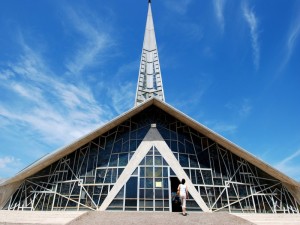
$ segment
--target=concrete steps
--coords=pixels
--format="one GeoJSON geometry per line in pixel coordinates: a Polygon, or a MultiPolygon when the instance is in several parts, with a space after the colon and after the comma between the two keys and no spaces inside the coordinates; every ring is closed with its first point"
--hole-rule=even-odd
{"type": "Polygon", "coordinates": [[[50,225],[66,224],[70,222],[76,218],[82,215],[87,212],[77,211],[16,211],[0,210],[0,224],[23,224],[21,225],[30,224],[37,224],[50,225]]]}

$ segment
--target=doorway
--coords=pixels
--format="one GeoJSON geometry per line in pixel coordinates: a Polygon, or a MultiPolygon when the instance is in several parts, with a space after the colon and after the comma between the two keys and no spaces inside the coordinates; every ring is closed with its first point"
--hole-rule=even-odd
{"type": "Polygon", "coordinates": [[[172,212],[180,212],[182,211],[180,197],[175,193],[177,193],[177,189],[180,183],[179,179],[175,176],[170,176],[171,190],[172,209],[172,212]]]}

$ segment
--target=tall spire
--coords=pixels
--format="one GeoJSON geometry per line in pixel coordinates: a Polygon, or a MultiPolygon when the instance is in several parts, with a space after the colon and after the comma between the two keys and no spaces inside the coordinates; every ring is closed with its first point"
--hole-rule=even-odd
{"type": "Polygon", "coordinates": [[[151,0],[148,0],[148,12],[145,33],[140,65],[136,96],[135,103],[135,107],[150,98],[155,97],[165,102],[162,80],[159,61],[158,52],[156,42],[151,6],[151,0]]]}

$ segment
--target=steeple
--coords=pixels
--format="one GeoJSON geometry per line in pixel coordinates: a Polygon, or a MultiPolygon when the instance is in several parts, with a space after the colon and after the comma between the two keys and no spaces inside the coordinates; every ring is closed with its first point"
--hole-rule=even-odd
{"type": "Polygon", "coordinates": [[[148,0],[148,10],[146,26],[145,32],[142,52],[139,73],[137,87],[136,97],[135,102],[135,106],[139,105],[145,101],[150,98],[155,97],[165,102],[162,80],[159,61],[158,52],[156,42],[151,6],[151,0],[148,0]]]}

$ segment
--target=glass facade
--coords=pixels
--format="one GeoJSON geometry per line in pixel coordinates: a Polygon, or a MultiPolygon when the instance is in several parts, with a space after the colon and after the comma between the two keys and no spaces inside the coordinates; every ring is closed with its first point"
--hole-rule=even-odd
{"type": "MultiPolygon", "coordinates": [[[[171,150],[209,208],[213,211],[270,213],[298,213],[298,204],[285,186],[279,181],[207,137],[184,124],[156,106],[150,106],[113,129],[98,137],[34,175],[25,179],[19,188],[11,197],[6,206],[8,210],[95,210],[99,208],[111,190],[150,128],[151,124],[155,123],[160,133],[171,150]]],[[[171,188],[171,178],[175,176],[171,169],[156,149],[152,147],[124,186],[110,204],[107,210],[160,211],[172,211],[172,202],[173,196],[171,188]]],[[[187,204],[188,209],[201,210],[192,198],[187,204]]]]}

